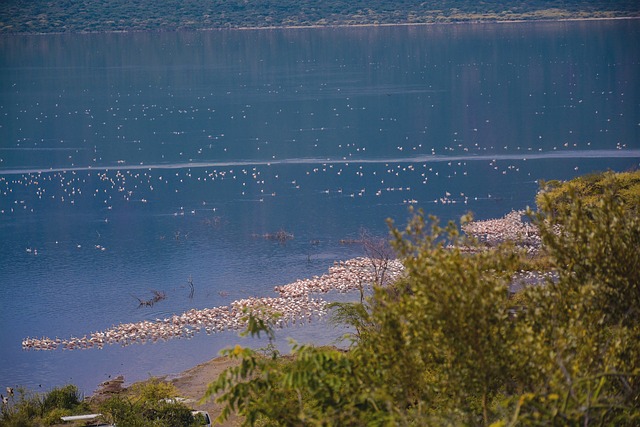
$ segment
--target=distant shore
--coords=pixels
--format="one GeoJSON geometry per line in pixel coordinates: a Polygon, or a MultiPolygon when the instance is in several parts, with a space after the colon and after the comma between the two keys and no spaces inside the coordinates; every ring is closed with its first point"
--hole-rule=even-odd
{"type": "Polygon", "coordinates": [[[504,24],[577,22],[602,21],[615,21],[638,20],[640,16],[632,16],[628,17],[586,17],[547,19],[538,19],[480,20],[435,22],[412,22],[344,24],[310,25],[255,26],[225,27],[218,27],[194,29],[185,28],[169,29],[155,29],[151,30],[138,29],[103,31],[54,32],[10,32],[6,33],[0,32],[0,36],[23,35],[59,35],[82,34],[118,34],[141,33],[199,32],[236,31],[263,31],[286,30],[325,29],[368,28],[407,27],[442,26],[465,25],[504,24]]]}
{"type": "Polygon", "coordinates": [[[366,28],[387,27],[414,27],[450,25],[507,24],[532,23],[585,22],[594,21],[619,21],[640,19],[640,11],[637,15],[627,16],[600,16],[596,13],[592,16],[582,16],[550,17],[546,16],[532,18],[530,17],[499,19],[492,16],[469,19],[431,20],[416,22],[399,21],[395,22],[365,22],[359,23],[339,22],[329,22],[322,24],[245,25],[219,25],[195,27],[180,26],[174,27],[138,28],[140,27],[108,29],[86,30],[42,31],[27,31],[21,30],[13,31],[0,27],[0,36],[23,35],[50,35],[73,34],[113,34],[148,33],[195,32],[242,31],[320,29],[366,28]]]}
{"type": "Polygon", "coordinates": [[[448,25],[456,25],[497,24],[530,23],[578,22],[598,21],[633,20],[640,19],[640,15],[631,17],[597,17],[546,19],[536,19],[484,20],[440,22],[421,22],[417,23],[413,22],[384,23],[342,24],[316,25],[277,26],[255,27],[216,28],[196,30],[199,31],[240,30],[246,31],[253,30],[301,29],[320,29],[343,28],[365,28],[388,27],[412,27],[425,26],[448,25]]]}

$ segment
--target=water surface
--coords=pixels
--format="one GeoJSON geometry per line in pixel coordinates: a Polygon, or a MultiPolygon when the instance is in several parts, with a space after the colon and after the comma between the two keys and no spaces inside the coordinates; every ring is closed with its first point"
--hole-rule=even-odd
{"type": "MultiPolygon", "coordinates": [[[[84,351],[24,352],[19,344],[25,336],[76,337],[123,322],[161,318],[193,308],[213,307],[249,296],[274,296],[273,287],[324,272],[334,261],[362,254],[362,249],[339,241],[358,238],[363,229],[380,236],[387,234],[386,217],[404,224],[410,205],[449,220],[471,211],[482,220],[532,205],[539,179],[565,179],[597,170],[627,170],[640,164],[640,54],[633,41],[640,39],[640,22],[632,21],[456,25],[403,27],[26,36],[0,37],[0,305],[0,380],[6,384],[48,388],[72,380],[88,393],[109,375],[123,374],[131,381],[154,375],[179,372],[216,355],[221,348],[239,341],[235,334],[197,335],[194,339],[84,351]],[[148,297],[152,289],[166,291],[167,299],[150,308],[139,308],[136,297],[148,297]],[[284,245],[254,236],[283,230],[296,236],[284,245]],[[189,298],[188,278],[195,284],[194,298],[189,298]]],[[[340,333],[322,323],[279,332],[280,337],[294,336],[302,341],[329,342],[340,333]]]]}

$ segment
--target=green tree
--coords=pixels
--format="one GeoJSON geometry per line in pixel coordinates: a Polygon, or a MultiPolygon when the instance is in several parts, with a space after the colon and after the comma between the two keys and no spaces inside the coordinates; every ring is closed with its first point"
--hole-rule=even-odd
{"type": "Polygon", "coordinates": [[[632,171],[619,173],[607,172],[589,174],[577,177],[567,182],[557,181],[541,181],[541,189],[536,198],[539,211],[548,214],[567,214],[571,209],[575,201],[579,199],[587,209],[595,206],[608,191],[620,205],[632,215],[640,216],[640,171],[632,171]]]}
{"type": "Polygon", "coordinates": [[[541,418],[551,423],[587,424],[594,422],[610,425],[635,425],[640,419],[640,365],[640,324],[640,220],[619,196],[619,188],[605,188],[597,201],[585,200],[570,188],[567,203],[560,209],[550,209],[553,203],[546,194],[541,195],[543,209],[534,216],[546,249],[556,267],[558,278],[541,287],[532,288],[527,292],[528,310],[522,321],[522,328],[529,328],[536,339],[530,350],[537,353],[534,359],[539,374],[530,381],[532,393],[520,402],[520,421],[541,418]]]}

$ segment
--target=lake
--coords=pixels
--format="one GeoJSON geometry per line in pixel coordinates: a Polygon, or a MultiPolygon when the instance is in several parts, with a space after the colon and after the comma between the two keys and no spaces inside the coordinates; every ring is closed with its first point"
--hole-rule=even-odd
{"type": "MultiPolygon", "coordinates": [[[[323,273],[336,261],[362,255],[362,247],[344,242],[358,239],[364,229],[373,236],[387,236],[386,218],[405,224],[411,205],[450,221],[471,210],[478,219],[500,217],[512,210],[533,206],[539,179],[565,179],[600,170],[624,171],[640,166],[640,20],[601,21],[154,33],[0,36],[0,386],[22,385],[38,390],[73,382],[88,394],[110,375],[124,374],[128,382],[178,372],[216,356],[222,348],[239,343],[262,346],[227,332],[151,344],[76,351],[22,351],[21,342],[26,337],[78,337],[122,323],[161,319],[196,308],[224,306],[247,296],[275,296],[273,287],[323,273]],[[139,307],[138,299],[149,299],[154,289],[165,293],[167,298],[150,307],[139,307]],[[282,230],[295,236],[283,243],[259,237],[282,230]]],[[[320,321],[278,331],[279,347],[287,348],[286,337],[314,343],[332,342],[341,332],[320,321]]],[[[332,294],[323,298],[351,298],[332,294]]]]}

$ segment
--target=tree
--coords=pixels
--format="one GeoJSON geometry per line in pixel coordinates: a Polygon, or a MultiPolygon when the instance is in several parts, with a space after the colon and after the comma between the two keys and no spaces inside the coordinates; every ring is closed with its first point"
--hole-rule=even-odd
{"type": "Polygon", "coordinates": [[[536,344],[530,348],[537,352],[536,365],[539,373],[531,388],[532,392],[521,402],[520,421],[541,418],[554,423],[579,423],[587,425],[592,421],[610,425],[635,425],[640,419],[640,324],[640,220],[618,195],[618,188],[604,188],[598,201],[585,201],[572,190],[568,190],[568,202],[556,205],[560,209],[551,209],[553,202],[547,194],[540,197],[542,209],[534,215],[547,252],[555,264],[559,277],[543,286],[528,290],[528,311],[523,318],[522,327],[530,329],[536,338],[536,344]]]}
{"type": "Polygon", "coordinates": [[[514,328],[509,321],[508,278],[515,264],[510,252],[498,249],[469,256],[456,248],[462,239],[454,224],[441,228],[433,218],[429,230],[423,215],[419,212],[403,233],[394,229],[394,247],[407,267],[407,278],[391,286],[376,286],[373,297],[361,306],[360,335],[351,351],[346,354],[334,349],[317,349],[307,346],[293,346],[293,359],[282,367],[278,360],[260,358],[253,350],[236,347],[225,354],[242,359],[240,365],[227,371],[209,387],[208,396],[221,393],[219,400],[228,403],[223,418],[232,410],[238,410],[250,426],[261,416],[288,425],[314,421],[332,425],[356,425],[368,422],[403,424],[413,419],[436,416],[474,423],[490,420],[489,404],[509,375],[511,363],[507,349],[515,339],[514,328]],[[273,408],[274,401],[290,403],[273,408]]]}
{"type": "Polygon", "coordinates": [[[616,201],[633,215],[640,215],[640,171],[632,171],[619,173],[607,172],[589,174],[577,177],[567,182],[555,181],[542,181],[540,190],[536,198],[536,202],[540,211],[549,214],[567,214],[573,205],[573,201],[580,199],[586,208],[594,207],[607,192],[612,194],[616,201]]]}
{"type": "Polygon", "coordinates": [[[511,350],[517,339],[516,329],[509,319],[510,303],[508,285],[517,262],[510,246],[503,245],[491,250],[468,254],[459,249],[473,244],[465,236],[461,236],[455,224],[450,223],[443,229],[432,216],[428,222],[422,212],[418,212],[403,232],[392,227],[392,243],[406,270],[406,277],[391,288],[378,289],[374,298],[372,313],[376,327],[359,344],[379,358],[378,365],[388,370],[387,383],[391,385],[391,392],[398,405],[411,408],[417,417],[434,414],[467,423],[488,423],[490,416],[490,402],[510,378],[512,368],[516,363],[511,357],[511,350]],[[403,363],[397,364],[398,353],[403,363]]]}

